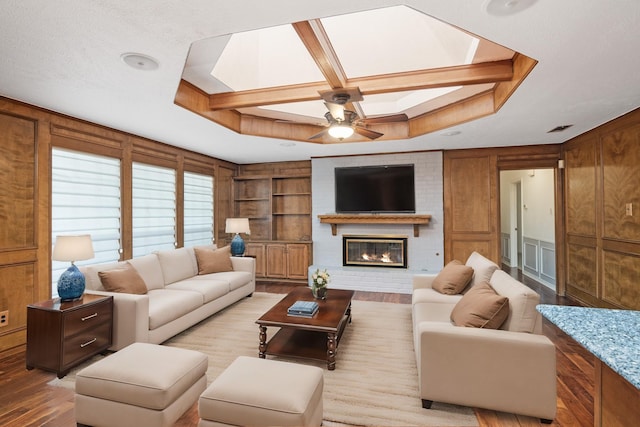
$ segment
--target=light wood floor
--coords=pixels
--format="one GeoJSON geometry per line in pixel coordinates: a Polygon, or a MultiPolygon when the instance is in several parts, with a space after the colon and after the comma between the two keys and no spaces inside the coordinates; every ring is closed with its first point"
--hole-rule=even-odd
{"type": "MultiPolygon", "coordinates": [[[[25,351],[23,346],[15,349],[0,353],[0,425],[8,427],[40,426],[63,427],[75,426],[74,411],[74,395],[72,391],[62,388],[47,385],[56,375],[38,370],[26,371],[25,366],[25,351]]],[[[544,333],[555,343],[557,350],[558,406],[557,417],[551,425],[559,427],[573,426],[593,426],[594,365],[593,356],[560,330],[545,320],[544,333]]],[[[492,411],[475,409],[481,427],[508,426],[537,426],[541,425],[537,419],[492,411]]],[[[573,301],[560,297],[544,286],[520,276],[519,279],[541,294],[542,302],[548,304],[579,305],[573,301]]],[[[355,299],[396,303],[410,303],[410,295],[376,293],[368,292],[356,292],[355,299]]],[[[197,408],[195,404],[191,409],[184,414],[175,425],[181,427],[196,426],[198,421],[197,408]]],[[[291,285],[261,284],[257,286],[257,291],[283,293],[289,289],[291,285]]],[[[518,271],[511,274],[518,278],[518,271]]]]}

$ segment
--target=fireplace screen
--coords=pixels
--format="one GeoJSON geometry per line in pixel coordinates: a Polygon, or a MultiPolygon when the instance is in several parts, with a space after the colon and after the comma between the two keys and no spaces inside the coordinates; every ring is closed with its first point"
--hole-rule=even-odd
{"type": "Polygon", "coordinates": [[[343,266],[350,266],[392,267],[402,268],[407,268],[407,236],[365,236],[343,235],[343,266]]]}

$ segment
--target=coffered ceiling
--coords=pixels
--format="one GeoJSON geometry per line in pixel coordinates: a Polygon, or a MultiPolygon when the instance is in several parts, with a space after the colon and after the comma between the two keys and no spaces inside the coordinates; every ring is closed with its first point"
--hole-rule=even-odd
{"type": "Polygon", "coordinates": [[[485,39],[475,36],[406,6],[395,6],[300,22],[206,39],[192,44],[176,99],[177,104],[239,133],[326,144],[406,139],[442,129],[495,113],[535,66],[536,61],[485,39]],[[354,129],[354,135],[335,137],[324,131],[329,125],[354,129]]]}
{"type": "Polygon", "coordinates": [[[35,0],[4,0],[0,17],[0,95],[148,138],[239,163],[308,159],[312,157],[479,147],[561,143],[640,106],[640,8],[637,0],[565,0],[561,2],[526,0],[455,1],[325,0],[321,2],[236,0],[229,2],[194,0],[188,2],[145,0],[130,2],[118,0],[47,2],[35,0]],[[358,88],[364,98],[353,106],[360,118],[401,113],[407,116],[406,122],[364,125],[385,135],[358,143],[333,143],[325,136],[308,141],[328,124],[322,113],[327,111],[318,92],[343,88],[358,88]],[[233,79],[245,78],[256,55],[245,48],[246,61],[239,67],[232,53],[222,53],[236,35],[284,27],[298,39],[297,48],[288,42],[270,46],[279,59],[264,60],[260,66],[275,66],[268,81],[242,85],[233,79]],[[453,44],[467,46],[448,63],[424,64],[420,60],[437,58],[450,48],[427,49],[422,37],[408,31],[410,22],[433,18],[466,34],[453,44]],[[156,59],[158,68],[131,68],[120,57],[130,51],[156,59]],[[285,91],[270,88],[321,82],[301,100],[285,91]],[[395,27],[389,18],[399,5],[418,14],[395,27]],[[456,89],[431,99],[414,97],[413,92],[456,89]],[[354,13],[385,11],[379,19],[366,14],[362,20],[344,24],[354,13]],[[209,74],[228,60],[232,74],[209,74]],[[198,75],[216,79],[214,86],[201,86],[198,75]],[[455,99],[460,92],[485,85],[486,89],[455,99]],[[478,40],[474,53],[470,53],[467,35],[478,40]],[[483,57],[484,45],[496,47],[496,51],[483,57]],[[561,132],[547,132],[560,125],[574,125],[561,132]],[[459,75],[441,72],[446,67],[459,75]],[[406,85],[400,92],[394,84],[406,85]]]}

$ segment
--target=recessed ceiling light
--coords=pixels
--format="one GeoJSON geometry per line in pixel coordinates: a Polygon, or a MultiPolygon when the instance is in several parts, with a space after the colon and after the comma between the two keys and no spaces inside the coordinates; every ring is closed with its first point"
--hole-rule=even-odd
{"type": "Polygon", "coordinates": [[[461,134],[461,131],[455,130],[451,130],[453,131],[448,131],[441,134],[441,135],[446,136],[455,136],[461,134]]]}
{"type": "Polygon", "coordinates": [[[159,66],[158,62],[153,58],[149,56],[143,54],[135,53],[123,53],[121,56],[122,61],[133,68],[148,71],[157,69],[159,66]]]}
{"type": "Polygon", "coordinates": [[[283,142],[279,144],[280,146],[285,147],[292,147],[296,145],[294,142],[283,142]]]}
{"type": "Polygon", "coordinates": [[[515,14],[520,12],[526,9],[535,3],[538,0],[488,0],[485,4],[485,9],[488,14],[496,16],[507,16],[515,14]]]}

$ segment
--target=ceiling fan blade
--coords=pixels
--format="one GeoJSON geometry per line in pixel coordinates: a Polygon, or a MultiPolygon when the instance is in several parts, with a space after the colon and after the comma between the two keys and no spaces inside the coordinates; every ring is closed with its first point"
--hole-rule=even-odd
{"type": "Polygon", "coordinates": [[[306,139],[311,140],[316,139],[321,137],[328,133],[328,128],[306,139]]]}
{"type": "Polygon", "coordinates": [[[403,113],[398,114],[388,115],[387,116],[371,117],[365,118],[360,120],[361,123],[372,124],[380,123],[384,123],[401,122],[408,121],[408,116],[403,113]]]}
{"type": "Polygon", "coordinates": [[[354,126],[354,131],[360,135],[361,135],[373,140],[378,138],[384,135],[385,134],[381,133],[368,129],[358,126],[354,126]]]}
{"type": "Polygon", "coordinates": [[[344,121],[345,116],[344,115],[344,106],[339,104],[328,102],[324,102],[325,105],[334,119],[339,122],[344,121]]]}

